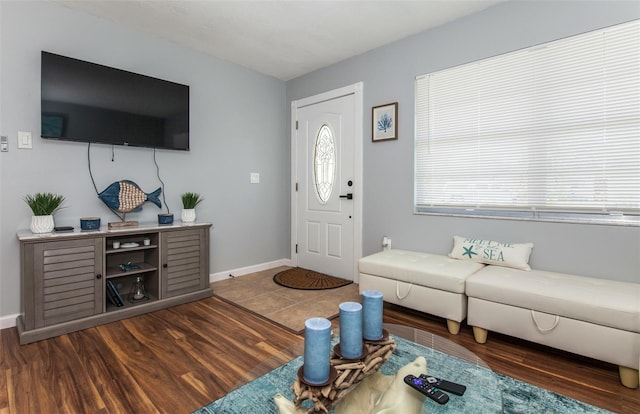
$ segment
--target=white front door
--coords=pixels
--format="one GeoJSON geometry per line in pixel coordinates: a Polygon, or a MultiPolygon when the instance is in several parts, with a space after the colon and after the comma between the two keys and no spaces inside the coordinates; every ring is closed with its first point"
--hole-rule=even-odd
{"type": "Polygon", "coordinates": [[[305,102],[299,102],[292,110],[292,120],[294,124],[292,153],[293,157],[294,192],[295,211],[292,215],[292,235],[297,266],[321,272],[350,280],[357,280],[357,260],[361,255],[361,202],[362,198],[361,157],[361,129],[361,112],[356,93],[345,93],[340,89],[331,96],[322,95],[305,102]]]}

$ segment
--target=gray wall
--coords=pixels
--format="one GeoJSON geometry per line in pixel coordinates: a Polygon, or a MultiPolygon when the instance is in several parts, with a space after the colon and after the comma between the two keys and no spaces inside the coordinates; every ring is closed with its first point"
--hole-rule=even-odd
{"type": "MultiPolygon", "coordinates": [[[[285,83],[238,66],[49,2],[14,2],[0,1],[1,64],[0,81],[1,92],[0,134],[10,136],[10,152],[0,154],[0,196],[3,204],[0,213],[0,317],[19,313],[19,247],[15,232],[29,227],[31,212],[22,200],[24,195],[45,191],[61,193],[67,197],[66,207],[55,215],[56,224],[78,226],[81,216],[101,216],[103,224],[117,219],[97,198],[88,173],[86,144],[40,139],[40,51],[44,50],[190,85],[191,115],[191,152],[159,150],[157,156],[161,177],[166,185],[166,201],[178,219],[181,208],[179,195],[187,191],[200,192],[206,200],[197,209],[198,220],[215,223],[211,238],[211,273],[288,258],[288,186],[289,144],[286,135],[286,118],[285,83]],[[33,150],[16,149],[17,131],[32,131],[33,150]],[[249,172],[260,172],[261,184],[249,184],[249,172]]],[[[131,179],[148,193],[159,187],[151,149],[115,147],[115,161],[111,161],[111,146],[97,145],[91,147],[92,170],[99,191],[118,179],[131,179]]],[[[159,208],[147,202],[142,212],[127,215],[127,219],[149,222],[156,221],[159,208]]]]}
{"type": "Polygon", "coordinates": [[[637,2],[593,1],[509,1],[469,17],[381,48],[287,82],[287,102],[299,99],[360,81],[364,82],[364,250],[365,255],[381,250],[381,238],[385,235],[392,237],[392,247],[445,254],[451,250],[453,234],[514,242],[532,241],[535,245],[530,261],[531,267],[624,281],[640,281],[640,228],[505,220],[444,217],[413,214],[413,166],[414,80],[415,76],[580,33],[639,18],[640,8],[637,2]],[[371,143],[371,107],[399,101],[399,140],[371,143]]]}

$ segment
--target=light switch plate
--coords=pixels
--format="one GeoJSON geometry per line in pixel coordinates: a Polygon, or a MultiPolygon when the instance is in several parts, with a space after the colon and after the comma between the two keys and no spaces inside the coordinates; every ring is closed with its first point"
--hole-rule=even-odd
{"type": "Polygon", "coordinates": [[[22,149],[31,149],[32,147],[32,139],[31,132],[22,131],[18,131],[18,143],[17,148],[22,149]]]}
{"type": "Polygon", "coordinates": [[[0,136],[0,152],[8,152],[8,137],[6,136],[0,136]]]}
{"type": "Polygon", "coordinates": [[[260,183],[260,174],[258,173],[250,173],[250,183],[255,184],[260,183]]]}

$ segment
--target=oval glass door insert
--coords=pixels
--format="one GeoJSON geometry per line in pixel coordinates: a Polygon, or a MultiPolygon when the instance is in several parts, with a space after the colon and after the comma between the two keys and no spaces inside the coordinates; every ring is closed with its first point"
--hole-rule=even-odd
{"type": "Polygon", "coordinates": [[[319,199],[322,204],[326,204],[330,198],[333,188],[335,176],[336,164],[336,159],[335,144],[333,134],[330,128],[325,124],[319,130],[317,134],[314,151],[314,168],[315,188],[319,199]]]}

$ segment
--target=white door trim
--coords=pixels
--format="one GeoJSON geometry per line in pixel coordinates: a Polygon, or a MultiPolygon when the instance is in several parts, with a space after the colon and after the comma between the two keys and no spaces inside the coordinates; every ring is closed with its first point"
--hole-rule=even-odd
{"type": "Polygon", "coordinates": [[[359,283],[358,260],[362,257],[363,245],[362,239],[363,215],[363,83],[359,82],[354,84],[291,102],[291,256],[293,265],[298,266],[298,257],[296,251],[296,244],[298,232],[298,209],[296,191],[297,154],[296,139],[297,133],[296,124],[298,108],[307,106],[352,94],[354,95],[355,113],[354,160],[354,180],[357,184],[353,190],[354,216],[353,226],[354,256],[353,270],[354,282],[359,283]]]}

